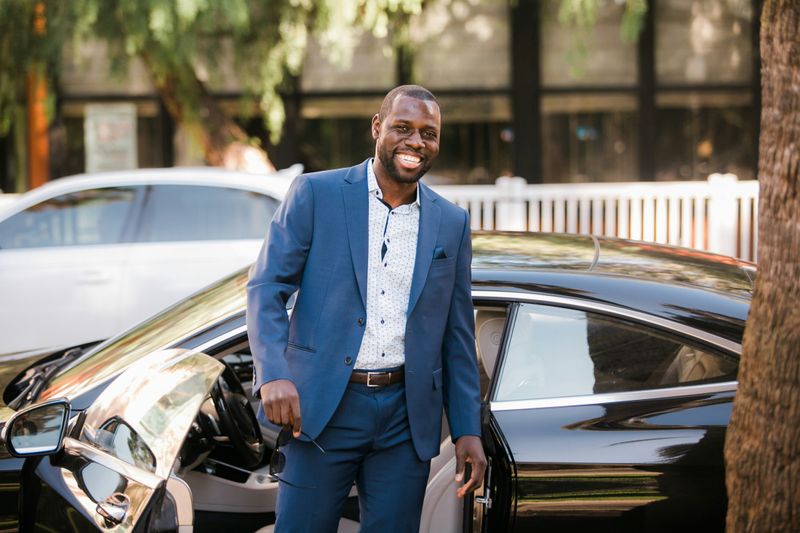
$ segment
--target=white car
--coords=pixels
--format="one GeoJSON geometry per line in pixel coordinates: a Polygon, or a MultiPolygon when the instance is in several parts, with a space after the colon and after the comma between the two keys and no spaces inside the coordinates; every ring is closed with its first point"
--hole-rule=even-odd
{"type": "Polygon", "coordinates": [[[86,175],[57,179],[16,198],[12,203],[0,207],[0,355],[55,346],[83,344],[108,338],[212,282],[254,261],[272,216],[293,178],[303,170],[300,164],[266,176],[211,168],[146,169],[86,175]]]}
{"type": "Polygon", "coordinates": [[[18,199],[20,195],[15,193],[2,193],[0,190],[0,211],[7,209],[11,205],[18,199]]]}

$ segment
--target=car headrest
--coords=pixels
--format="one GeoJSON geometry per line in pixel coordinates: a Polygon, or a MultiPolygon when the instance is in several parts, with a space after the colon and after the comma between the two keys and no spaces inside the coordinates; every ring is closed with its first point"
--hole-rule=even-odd
{"type": "Polygon", "coordinates": [[[494,370],[499,350],[506,319],[506,312],[503,310],[489,310],[479,309],[476,314],[476,346],[479,359],[487,375],[491,378],[494,370]]]}

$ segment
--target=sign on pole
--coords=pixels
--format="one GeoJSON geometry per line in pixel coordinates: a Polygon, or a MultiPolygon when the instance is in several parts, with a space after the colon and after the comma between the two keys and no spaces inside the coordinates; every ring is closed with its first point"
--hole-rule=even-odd
{"type": "Polygon", "coordinates": [[[90,173],[103,171],[132,169],[137,168],[137,116],[135,103],[116,103],[114,104],[87,104],[84,124],[86,161],[86,172],[90,173]]]}

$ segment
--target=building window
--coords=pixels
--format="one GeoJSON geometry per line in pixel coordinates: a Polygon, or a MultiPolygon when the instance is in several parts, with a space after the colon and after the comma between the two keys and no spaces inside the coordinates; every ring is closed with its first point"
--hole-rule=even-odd
{"type": "Polygon", "coordinates": [[[601,2],[594,25],[583,34],[562,24],[559,18],[560,0],[547,0],[540,3],[541,45],[539,52],[541,88],[542,181],[546,183],[569,182],[625,181],[637,178],[638,124],[637,102],[633,91],[637,82],[636,43],[623,43],[620,34],[624,5],[616,2],[601,2]]]}
{"type": "Polygon", "coordinates": [[[512,174],[512,154],[513,132],[511,126],[511,114],[509,98],[504,95],[493,96],[489,95],[455,96],[445,95],[438,98],[441,107],[443,119],[439,156],[427,180],[429,183],[452,184],[458,183],[475,184],[491,184],[500,176],[512,174]]]}
{"type": "Polygon", "coordinates": [[[414,51],[412,77],[414,81],[432,90],[506,89],[510,87],[511,72],[510,65],[510,24],[507,0],[484,0],[480,2],[451,2],[439,0],[426,5],[423,15],[417,17],[411,24],[411,37],[414,51]]]}
{"type": "Polygon", "coordinates": [[[556,87],[634,86],[637,80],[636,59],[636,43],[623,43],[620,36],[621,21],[624,11],[624,3],[600,0],[597,12],[597,18],[593,26],[581,40],[578,32],[563,25],[558,19],[558,15],[562,0],[545,0],[540,3],[541,37],[540,59],[542,85],[547,88],[556,87]]]}
{"type": "Polygon", "coordinates": [[[315,171],[354,165],[374,155],[375,148],[371,133],[371,119],[379,110],[382,100],[382,96],[323,97],[305,97],[302,102],[301,113],[302,121],[299,147],[300,159],[307,171],[315,171]]]}
{"type": "Polygon", "coordinates": [[[542,97],[543,183],[566,182],[609,182],[630,180],[637,172],[637,150],[638,117],[635,96],[626,94],[557,94],[542,97]]]}
{"type": "Polygon", "coordinates": [[[750,84],[752,76],[752,38],[753,16],[751,0],[708,0],[704,1],[690,0],[657,1],[655,14],[656,74],[659,84],[741,83],[750,84]]]}
{"type": "Polygon", "coordinates": [[[655,22],[656,125],[654,153],[655,161],[655,179],[660,180],[700,180],[715,172],[732,172],[742,179],[754,179],[756,172],[756,138],[758,130],[756,110],[753,101],[753,2],[749,0],[671,0],[656,3],[655,22]]]}
{"type": "Polygon", "coordinates": [[[656,132],[656,144],[654,152],[657,180],[705,180],[709,174],[717,172],[736,174],[739,179],[755,179],[756,151],[756,133],[755,114],[751,97],[748,91],[723,91],[707,92],[676,91],[659,93],[656,98],[658,128],[656,132]]]}
{"type": "Polygon", "coordinates": [[[323,47],[316,39],[309,42],[299,86],[303,92],[318,93],[332,91],[367,91],[382,90],[395,84],[396,68],[396,57],[388,38],[379,39],[366,31],[358,36],[351,56],[335,62],[323,53],[323,47]]]}

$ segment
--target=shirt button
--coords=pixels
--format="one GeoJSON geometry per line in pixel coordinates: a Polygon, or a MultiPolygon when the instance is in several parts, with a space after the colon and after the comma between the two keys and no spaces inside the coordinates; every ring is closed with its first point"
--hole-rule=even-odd
{"type": "Polygon", "coordinates": [[[384,320],[385,319],[381,319],[380,323],[383,324],[385,323],[384,320]]]}
{"type": "Polygon", "coordinates": [[[381,295],[384,295],[385,294],[385,290],[381,290],[381,295]]]}
{"type": "Polygon", "coordinates": [[[363,317],[359,317],[357,320],[358,325],[362,325],[366,322],[365,321],[363,317]]]}
{"type": "Polygon", "coordinates": [[[350,356],[346,356],[348,357],[345,357],[344,362],[348,366],[352,364],[352,359],[350,356]]]}

